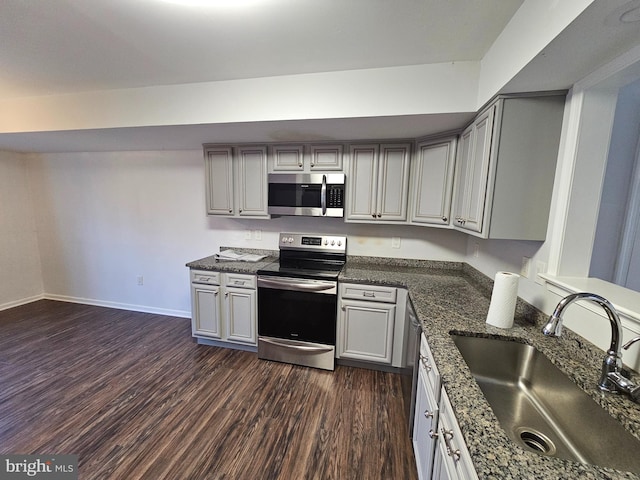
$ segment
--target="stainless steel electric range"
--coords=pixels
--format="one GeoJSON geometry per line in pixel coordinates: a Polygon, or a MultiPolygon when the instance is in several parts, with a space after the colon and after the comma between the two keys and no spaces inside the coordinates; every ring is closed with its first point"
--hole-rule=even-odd
{"type": "Polygon", "coordinates": [[[335,361],[338,285],[338,276],[346,261],[346,236],[337,236],[313,234],[282,233],[279,240],[280,258],[257,272],[258,276],[258,358],[296,364],[334,371],[335,361]]]}

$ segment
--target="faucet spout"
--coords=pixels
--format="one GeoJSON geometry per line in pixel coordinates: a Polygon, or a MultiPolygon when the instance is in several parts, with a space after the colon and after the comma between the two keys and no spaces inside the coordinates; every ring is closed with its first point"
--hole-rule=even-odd
{"type": "Polygon", "coordinates": [[[569,295],[563,298],[556,307],[547,324],[543,327],[542,331],[545,335],[560,336],[562,329],[562,320],[565,309],[573,303],[579,300],[588,300],[602,307],[605,311],[609,320],[611,328],[611,343],[603,362],[601,376],[597,386],[602,390],[609,392],[618,392],[620,390],[609,374],[614,373],[620,373],[622,370],[622,359],[621,350],[622,328],[620,319],[613,305],[605,298],[592,293],[582,292],[569,295]]]}

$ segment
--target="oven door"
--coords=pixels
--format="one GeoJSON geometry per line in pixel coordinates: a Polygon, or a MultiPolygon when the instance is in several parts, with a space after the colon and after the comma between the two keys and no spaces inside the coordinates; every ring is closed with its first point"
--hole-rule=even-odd
{"type": "Polygon", "coordinates": [[[279,361],[324,369],[333,370],[335,362],[336,321],[337,315],[337,282],[331,281],[270,276],[258,276],[258,358],[279,361]]]}

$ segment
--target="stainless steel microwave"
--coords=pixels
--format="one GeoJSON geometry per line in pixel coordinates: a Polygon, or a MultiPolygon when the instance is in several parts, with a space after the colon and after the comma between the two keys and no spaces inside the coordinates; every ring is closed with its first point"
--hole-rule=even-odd
{"type": "Polygon", "coordinates": [[[285,174],[273,173],[268,175],[268,213],[273,215],[344,217],[345,174],[285,174]]]}

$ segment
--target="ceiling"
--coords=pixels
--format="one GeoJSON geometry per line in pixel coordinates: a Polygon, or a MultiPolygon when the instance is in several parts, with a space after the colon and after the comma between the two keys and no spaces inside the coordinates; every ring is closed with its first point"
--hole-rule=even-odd
{"type": "MultiPolygon", "coordinates": [[[[236,6],[185,7],[163,0],[51,0],[44,2],[17,0],[0,0],[0,99],[87,92],[349,70],[481,60],[524,0],[226,0],[236,6]]],[[[0,133],[0,150],[39,152],[182,149],[199,148],[202,143],[215,142],[333,140],[414,137],[462,128],[475,112],[446,114],[195,125],[157,126],[41,132],[0,133]]],[[[620,13],[640,6],[640,0],[595,1],[501,90],[515,92],[567,88],[606,61],[640,43],[637,22],[622,24],[619,20],[620,13]]]]}
{"type": "Polygon", "coordinates": [[[68,93],[159,85],[166,85],[296,74],[473,60],[481,59],[523,0],[263,0],[225,2],[227,6],[188,7],[161,0],[53,0],[45,1],[1,0],[0,5],[0,98],[68,93]]]}

